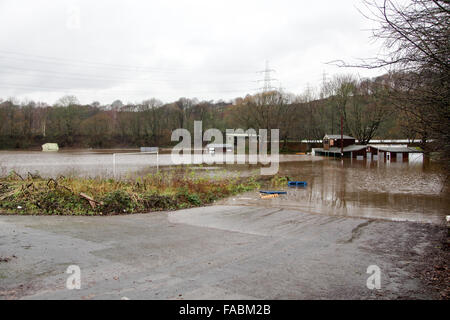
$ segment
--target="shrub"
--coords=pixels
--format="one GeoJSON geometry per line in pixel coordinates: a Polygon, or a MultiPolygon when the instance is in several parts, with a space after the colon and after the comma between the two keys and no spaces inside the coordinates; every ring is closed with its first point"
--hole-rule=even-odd
{"type": "Polygon", "coordinates": [[[131,198],[129,194],[122,190],[114,190],[116,191],[108,192],[102,199],[103,204],[99,207],[102,212],[107,213],[132,213],[136,207],[136,205],[131,198]]]}
{"type": "Polygon", "coordinates": [[[174,201],[171,197],[163,195],[151,194],[145,194],[142,200],[144,209],[157,210],[165,210],[172,209],[176,208],[176,201],[174,201]]]}

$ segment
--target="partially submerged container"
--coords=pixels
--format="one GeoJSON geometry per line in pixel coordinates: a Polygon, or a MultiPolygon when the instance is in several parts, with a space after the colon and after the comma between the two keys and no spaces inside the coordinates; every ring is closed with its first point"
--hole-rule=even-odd
{"type": "Polygon", "coordinates": [[[285,191],[268,191],[260,190],[259,192],[262,194],[287,194],[287,192],[285,191]]]}
{"type": "Polygon", "coordinates": [[[57,143],[46,143],[42,145],[42,151],[46,152],[51,151],[58,151],[59,149],[59,147],[57,143]]]}
{"type": "Polygon", "coordinates": [[[307,186],[307,182],[305,181],[288,181],[288,186],[307,186]]]}

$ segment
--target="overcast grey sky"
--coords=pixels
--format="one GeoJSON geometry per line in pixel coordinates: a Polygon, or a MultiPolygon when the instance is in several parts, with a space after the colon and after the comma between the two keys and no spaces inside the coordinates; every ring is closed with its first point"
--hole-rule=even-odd
{"type": "Polygon", "coordinates": [[[147,98],[156,97],[166,102],[173,101],[180,97],[196,97],[200,99],[229,99],[255,92],[263,83],[254,82],[264,76],[256,71],[264,70],[266,59],[276,71],[272,74],[274,86],[296,94],[302,93],[308,85],[319,86],[324,71],[330,78],[333,74],[355,72],[364,77],[378,75],[382,71],[354,70],[343,70],[324,63],[339,58],[347,61],[374,56],[380,47],[370,39],[372,25],[356,9],[362,7],[360,0],[325,1],[281,0],[274,1],[256,0],[191,0],[187,1],[81,0],[0,0],[1,41],[0,52],[0,97],[4,99],[12,96],[22,99],[30,99],[54,103],[61,95],[75,94],[83,104],[96,100],[106,104],[120,98],[123,102],[137,102],[147,98]]]}

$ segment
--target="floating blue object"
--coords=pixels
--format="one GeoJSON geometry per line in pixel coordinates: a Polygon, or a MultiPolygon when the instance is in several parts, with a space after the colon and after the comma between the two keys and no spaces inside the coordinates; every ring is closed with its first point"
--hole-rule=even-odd
{"type": "Polygon", "coordinates": [[[260,190],[259,192],[265,194],[287,194],[287,192],[285,191],[264,191],[260,190]]]}
{"type": "Polygon", "coordinates": [[[307,182],[305,181],[288,181],[288,186],[307,186],[307,182]]]}

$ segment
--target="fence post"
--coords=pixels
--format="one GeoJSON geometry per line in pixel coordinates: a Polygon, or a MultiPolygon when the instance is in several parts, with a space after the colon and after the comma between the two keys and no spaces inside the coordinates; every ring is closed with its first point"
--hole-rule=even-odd
{"type": "Polygon", "coordinates": [[[117,154],[113,153],[113,176],[114,180],[116,176],[116,155],[117,154]]]}

